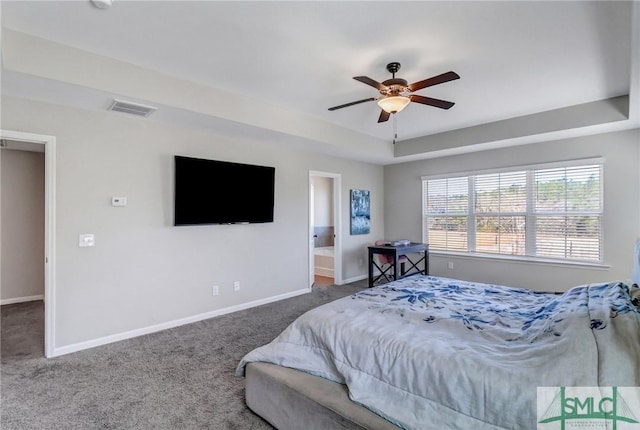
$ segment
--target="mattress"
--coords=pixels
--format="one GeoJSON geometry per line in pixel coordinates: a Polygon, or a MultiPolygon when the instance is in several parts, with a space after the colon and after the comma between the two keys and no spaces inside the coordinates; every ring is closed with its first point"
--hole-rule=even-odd
{"type": "MultiPolygon", "coordinates": [[[[618,281],[574,287],[562,295],[508,287],[427,276],[417,275],[366,290],[321,306],[302,315],[270,343],[248,353],[241,361],[236,371],[242,377],[250,363],[265,362],[296,369],[345,387],[349,399],[401,428],[412,429],[507,429],[536,427],[536,396],[538,387],[640,386],[640,312],[632,298],[638,289],[618,281]]],[[[280,400],[281,415],[291,410],[285,399],[280,400]]]]}
{"type": "Polygon", "coordinates": [[[336,429],[361,430],[365,429],[376,430],[399,430],[396,426],[360,405],[350,401],[346,386],[293,369],[263,362],[257,362],[246,365],[246,402],[248,407],[279,430],[331,430],[336,429]]]}

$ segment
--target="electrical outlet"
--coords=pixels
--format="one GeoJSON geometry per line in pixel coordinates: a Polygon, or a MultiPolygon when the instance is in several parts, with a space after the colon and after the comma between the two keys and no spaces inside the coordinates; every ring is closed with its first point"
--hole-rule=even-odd
{"type": "Polygon", "coordinates": [[[219,295],[219,286],[217,285],[213,285],[212,288],[212,296],[216,296],[219,295]]]}
{"type": "Polygon", "coordinates": [[[448,264],[448,269],[453,269],[454,267],[454,263],[451,261],[449,261],[448,264]]]}
{"type": "Polygon", "coordinates": [[[234,281],[233,288],[235,293],[236,292],[240,291],[240,281],[234,281]]]}
{"type": "Polygon", "coordinates": [[[363,258],[362,260],[361,258],[359,261],[359,266],[363,266],[364,262],[363,258]]]}

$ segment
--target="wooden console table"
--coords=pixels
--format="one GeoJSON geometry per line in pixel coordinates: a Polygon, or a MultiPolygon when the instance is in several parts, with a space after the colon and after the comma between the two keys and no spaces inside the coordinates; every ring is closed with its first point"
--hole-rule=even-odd
{"type": "Polygon", "coordinates": [[[371,287],[382,278],[388,281],[397,279],[418,273],[429,274],[429,257],[428,244],[411,242],[407,245],[393,246],[389,245],[371,246],[368,247],[368,255],[369,265],[368,269],[369,281],[369,287],[371,287]],[[388,268],[384,269],[377,264],[374,259],[375,254],[385,255],[393,258],[393,262],[388,268]],[[401,256],[406,256],[407,261],[411,266],[405,271],[405,263],[400,263],[400,277],[397,269],[398,263],[401,256]],[[416,254],[417,252],[423,255],[415,262],[410,259],[409,254],[416,254]],[[374,277],[374,267],[378,269],[381,273],[376,277],[374,277]],[[424,267],[422,270],[417,266],[424,261],[424,267]],[[393,268],[393,274],[388,272],[393,268]]]}

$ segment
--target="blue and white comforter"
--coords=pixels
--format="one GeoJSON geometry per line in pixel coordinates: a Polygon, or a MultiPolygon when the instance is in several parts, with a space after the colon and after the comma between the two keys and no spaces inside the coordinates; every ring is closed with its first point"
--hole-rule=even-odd
{"type": "Polygon", "coordinates": [[[347,385],[350,398],[405,429],[536,429],[536,388],[540,386],[640,386],[640,313],[631,298],[629,286],[621,282],[577,286],[562,295],[420,275],[372,288],[319,307],[302,315],[270,343],[252,351],[241,360],[236,372],[241,377],[248,362],[263,361],[298,369],[347,385]]]}

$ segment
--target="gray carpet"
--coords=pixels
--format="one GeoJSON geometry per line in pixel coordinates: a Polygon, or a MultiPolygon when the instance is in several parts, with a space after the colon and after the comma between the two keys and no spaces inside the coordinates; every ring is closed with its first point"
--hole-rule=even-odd
{"type": "Polygon", "coordinates": [[[244,379],[234,376],[236,365],[247,352],[269,342],[297,317],[309,309],[366,288],[366,280],[346,285],[315,288],[312,293],[152,334],[50,359],[43,358],[43,303],[39,302],[6,305],[1,307],[1,401],[0,426],[3,430],[42,429],[155,429],[233,429],[252,430],[273,429],[270,425],[248,409],[244,401],[244,379]]]}

